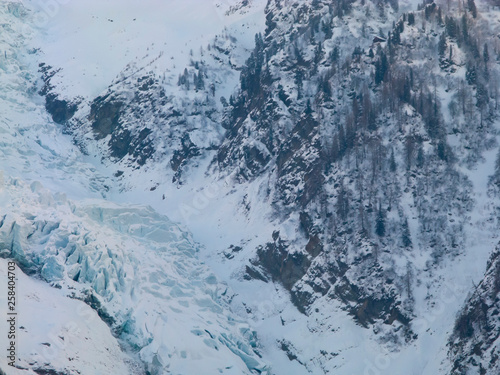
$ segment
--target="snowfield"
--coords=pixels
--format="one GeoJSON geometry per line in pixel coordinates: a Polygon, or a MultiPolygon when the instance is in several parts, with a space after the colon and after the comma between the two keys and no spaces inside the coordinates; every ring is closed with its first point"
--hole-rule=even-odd
{"type": "MultiPolygon", "coordinates": [[[[231,295],[229,288],[219,283],[213,273],[196,259],[197,246],[188,235],[167,219],[147,207],[118,205],[99,200],[75,202],[67,199],[64,194],[53,195],[36,181],[29,185],[18,179],[7,179],[0,195],[4,214],[0,227],[0,247],[24,269],[35,274],[58,289],[59,294],[85,301],[99,312],[100,317],[112,328],[114,334],[130,347],[130,352],[136,353],[151,373],[161,373],[168,370],[177,373],[196,373],[202,367],[213,373],[242,374],[254,370],[264,371],[265,367],[253,351],[257,344],[255,334],[248,325],[229,312],[226,301],[231,295]]],[[[28,359],[31,367],[44,365],[35,358],[28,359]]],[[[20,317],[20,324],[29,317],[28,310],[20,310],[26,313],[20,317]]],[[[50,363],[57,371],[65,368],[58,363],[50,363]]],[[[31,316],[43,327],[46,323],[35,316],[31,316]]]]}
{"type": "MultiPolygon", "coordinates": [[[[117,1],[113,0],[59,1],[31,0],[28,4],[32,5],[33,9],[43,14],[38,21],[40,25],[33,43],[41,48],[42,59],[46,64],[63,69],[54,82],[62,96],[71,98],[80,97],[91,99],[102,93],[108,86],[124,69],[129,64],[135,62],[140,66],[146,61],[157,60],[151,67],[158,73],[177,76],[201,48],[205,48],[218,35],[226,28],[255,30],[263,27],[263,9],[267,0],[250,0],[251,7],[240,11],[230,8],[238,5],[242,1],[234,0],[151,0],[141,1],[131,0],[117,1]]],[[[246,43],[249,48],[253,48],[254,33],[250,32],[245,38],[250,39],[246,43]]]]}
{"type": "MultiPolygon", "coordinates": [[[[65,369],[70,372],[80,371],[81,373],[101,375],[110,374],[138,374],[142,366],[132,361],[130,357],[123,353],[117,340],[112,334],[109,328],[90,307],[81,301],[68,298],[65,292],[51,287],[45,282],[28,277],[19,268],[16,272],[17,280],[17,295],[18,307],[17,342],[18,370],[8,366],[6,355],[0,359],[0,367],[8,374],[37,374],[33,370],[48,368],[59,370],[65,369]]],[[[7,260],[3,259],[0,262],[0,276],[3,280],[7,280],[7,260]]],[[[1,306],[7,306],[7,288],[2,288],[0,299],[1,306]]],[[[2,333],[6,333],[8,329],[7,321],[2,319],[0,326],[2,333]]],[[[7,341],[2,337],[2,343],[7,341]]]]}

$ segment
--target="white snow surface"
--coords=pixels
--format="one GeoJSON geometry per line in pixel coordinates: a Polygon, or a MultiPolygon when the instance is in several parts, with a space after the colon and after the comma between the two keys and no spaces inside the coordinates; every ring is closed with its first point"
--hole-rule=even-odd
{"type": "MultiPolygon", "coordinates": [[[[84,370],[96,375],[133,373],[133,363],[121,350],[116,338],[112,335],[108,326],[98,317],[97,313],[84,303],[77,300],[68,299],[62,291],[51,287],[42,281],[33,279],[27,276],[20,270],[16,268],[17,314],[17,354],[19,358],[18,366],[25,368],[40,368],[49,363],[51,368],[59,369],[66,369],[71,372],[84,370]]],[[[23,371],[7,366],[7,357],[3,355],[0,359],[0,366],[8,374],[36,374],[30,369],[23,371]]],[[[4,280],[8,280],[8,263],[7,259],[0,259],[0,277],[4,280]]],[[[0,293],[0,302],[3,306],[7,306],[7,289],[3,287],[0,293]]],[[[0,329],[2,333],[8,332],[9,326],[7,319],[1,319],[0,324],[0,329]]],[[[2,344],[6,341],[2,337],[2,344]]]]}
{"type": "MultiPolygon", "coordinates": [[[[73,0],[32,0],[28,2],[40,15],[34,19],[40,25],[40,31],[35,40],[35,45],[39,46],[45,62],[49,65],[63,69],[52,83],[57,86],[59,94],[72,98],[79,96],[90,99],[100,94],[123,71],[127,64],[134,62],[141,66],[141,60],[149,61],[158,58],[152,68],[163,74],[171,72],[178,74],[187,66],[194,53],[198,53],[200,47],[204,47],[226,28],[254,29],[256,21],[263,24],[263,17],[254,17],[255,14],[261,14],[267,0],[254,0],[242,11],[234,11],[233,7],[240,2],[236,0],[88,0],[83,1],[73,0]]],[[[249,39],[253,44],[253,33],[249,39]]]]}
{"type": "Polygon", "coordinates": [[[0,230],[0,246],[24,268],[39,270],[42,279],[63,290],[74,298],[84,299],[92,294],[114,321],[112,325],[120,338],[137,351],[140,359],[151,365],[148,371],[161,373],[167,369],[176,373],[195,373],[203,367],[214,373],[241,374],[264,368],[249,346],[256,343],[249,326],[225,310],[224,296],[228,294],[228,288],[218,282],[216,277],[196,259],[197,246],[185,232],[149,207],[114,204],[97,199],[77,201],[68,200],[64,194],[53,194],[36,181],[30,184],[18,179],[6,179],[0,197],[3,209],[3,218],[0,230]]]}

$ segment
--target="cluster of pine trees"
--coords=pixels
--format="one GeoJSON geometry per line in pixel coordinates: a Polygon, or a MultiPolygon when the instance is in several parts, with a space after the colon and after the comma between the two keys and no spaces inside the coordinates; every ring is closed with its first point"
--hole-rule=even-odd
{"type": "MultiPolygon", "coordinates": [[[[350,1],[328,2],[317,0],[309,8],[306,4],[298,5],[293,14],[286,15],[292,26],[284,34],[279,1],[274,2],[275,10],[267,16],[266,35],[256,35],[254,50],[241,72],[239,92],[231,99],[225,123],[229,136],[218,159],[222,169],[236,160],[244,180],[255,175],[255,170],[266,171],[276,159],[277,189],[272,200],[280,212],[306,211],[316,222],[325,253],[332,270],[341,268],[337,261],[347,256],[349,265],[375,285],[369,294],[377,295],[376,285],[386,288],[379,277],[381,272],[395,277],[394,292],[402,298],[415,271],[409,267],[404,275],[394,276],[394,253],[404,257],[416,248],[427,250],[434,261],[457,254],[464,237],[464,218],[472,203],[469,196],[470,184],[456,166],[461,163],[474,163],[488,146],[490,125],[497,115],[497,43],[483,39],[481,16],[473,0],[460,4],[441,5],[425,0],[416,11],[405,13],[389,21],[400,9],[396,1],[364,1],[361,9],[353,9],[350,1]],[[261,168],[245,173],[239,158],[247,153],[237,150],[242,139],[251,135],[262,143],[274,157],[265,159],[261,168]],[[346,18],[350,13],[359,21],[361,40],[351,35],[347,26],[352,18],[346,18]],[[382,27],[376,31],[369,26],[371,17],[377,17],[382,27]],[[451,147],[449,137],[458,135],[462,140],[451,147]],[[250,116],[254,128],[248,128],[244,119],[250,116]],[[337,254],[334,261],[326,253],[337,254]]],[[[411,303],[402,304],[411,310],[411,303]]]]}
{"type": "Polygon", "coordinates": [[[183,72],[183,73],[179,75],[177,85],[187,90],[193,89],[197,91],[201,91],[205,89],[205,73],[200,62],[195,62],[191,64],[194,68],[194,72],[190,73],[186,67],[183,72]]]}

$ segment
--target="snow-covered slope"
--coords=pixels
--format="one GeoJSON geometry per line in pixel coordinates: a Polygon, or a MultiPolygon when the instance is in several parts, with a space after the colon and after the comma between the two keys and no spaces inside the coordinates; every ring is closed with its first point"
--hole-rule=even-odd
{"type": "MultiPolygon", "coordinates": [[[[0,249],[2,257],[12,259],[35,280],[30,280],[19,271],[19,331],[17,370],[7,366],[3,357],[0,368],[8,374],[40,373],[111,374],[218,373],[236,374],[265,372],[266,365],[259,359],[256,335],[247,324],[230,312],[228,302],[232,294],[197,257],[199,246],[183,231],[166,217],[145,206],[117,205],[101,199],[114,190],[114,182],[110,172],[91,157],[84,156],[63,129],[52,121],[36,91],[37,79],[37,51],[29,48],[27,44],[38,32],[35,13],[16,0],[0,3],[0,16],[4,31],[0,36],[1,49],[5,52],[1,64],[0,79],[3,89],[0,98],[2,140],[0,150],[1,185],[0,190],[0,249]],[[79,328],[78,335],[68,332],[75,325],[79,328]],[[83,308],[84,302],[94,310],[91,314],[83,308]]],[[[6,264],[2,260],[2,277],[6,264]]]]}
{"type": "Polygon", "coordinates": [[[237,1],[209,0],[205,1],[193,0],[152,0],[142,1],[128,0],[117,2],[112,0],[98,1],[97,0],[61,2],[53,1],[48,6],[45,0],[31,0],[30,4],[40,17],[36,19],[40,26],[34,44],[40,47],[43,61],[47,64],[61,69],[52,82],[63,97],[92,99],[103,92],[112,81],[119,76],[128,64],[135,64],[138,70],[153,61],[147,68],[164,75],[177,77],[200,50],[212,42],[214,37],[226,28],[236,30],[234,37],[238,38],[241,47],[253,48],[253,30],[262,26],[264,19],[255,15],[262,14],[266,0],[254,0],[244,7],[237,1]]]}
{"type": "Polygon", "coordinates": [[[216,277],[196,259],[197,245],[175,225],[149,208],[137,206],[119,206],[99,200],[75,201],[67,200],[64,194],[53,195],[36,181],[29,185],[20,180],[6,179],[1,194],[3,216],[0,231],[0,245],[4,255],[14,259],[24,270],[45,280],[65,292],[68,296],[85,301],[96,310],[113,331],[145,364],[149,373],[195,373],[202,368],[214,373],[243,374],[255,369],[262,371],[264,367],[254,352],[257,342],[250,328],[225,310],[226,300],[231,297],[231,292],[217,281],[216,277]]]}
{"type": "MultiPolygon", "coordinates": [[[[53,369],[70,373],[94,374],[98,375],[113,374],[140,374],[140,367],[123,353],[117,340],[111,333],[110,328],[102,321],[94,310],[83,302],[69,298],[61,290],[53,288],[42,281],[33,279],[27,276],[21,271],[17,270],[16,275],[18,310],[17,321],[17,342],[18,370],[8,366],[6,355],[0,359],[0,366],[6,374],[29,374],[33,375],[44,370],[53,369]]],[[[4,280],[8,280],[8,260],[0,259],[0,277],[4,280]]],[[[0,302],[3,306],[7,306],[7,289],[3,288],[0,295],[0,302]]],[[[2,319],[0,326],[1,332],[8,332],[10,327],[6,319],[2,319]]]]}

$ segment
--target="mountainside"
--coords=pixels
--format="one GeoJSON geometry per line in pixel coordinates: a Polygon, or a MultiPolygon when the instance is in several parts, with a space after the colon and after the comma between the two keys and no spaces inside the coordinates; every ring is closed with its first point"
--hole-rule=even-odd
{"type": "MultiPolygon", "coordinates": [[[[0,4],[0,16],[6,33],[2,33],[1,45],[6,57],[2,62],[1,80],[4,90],[1,97],[2,125],[0,200],[0,249],[2,258],[13,259],[17,264],[19,313],[16,369],[9,366],[4,355],[0,360],[0,369],[8,374],[154,374],[199,372],[237,374],[264,373],[267,367],[261,360],[255,331],[242,319],[233,314],[228,306],[232,293],[197,257],[200,247],[188,233],[148,206],[113,203],[105,197],[116,189],[111,171],[99,165],[99,161],[84,155],[62,128],[51,120],[38,93],[37,61],[33,58],[38,52],[27,45],[36,30],[31,25],[33,14],[18,1],[0,4]]],[[[7,288],[0,293],[1,306],[7,306],[7,288]]],[[[1,275],[7,275],[7,262],[2,262],[1,275]]]]}
{"type": "Polygon", "coordinates": [[[124,2],[120,13],[114,0],[48,5],[42,0],[27,4],[11,1],[2,5],[4,58],[2,78],[8,90],[1,97],[5,115],[2,150],[9,198],[3,201],[0,237],[4,257],[14,258],[26,273],[42,279],[95,309],[138,373],[220,373],[319,374],[387,373],[402,374],[498,374],[498,223],[500,160],[498,155],[500,60],[500,4],[494,1],[300,0],[196,1],[124,2]]]}

